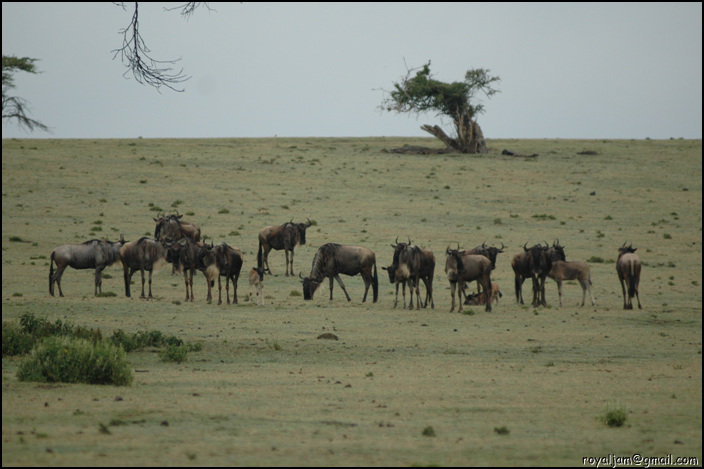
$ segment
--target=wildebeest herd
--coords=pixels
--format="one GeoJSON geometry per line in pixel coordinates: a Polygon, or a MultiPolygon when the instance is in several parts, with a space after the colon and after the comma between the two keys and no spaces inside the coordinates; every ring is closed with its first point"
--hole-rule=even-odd
{"type": "MultiPolygon", "coordinates": [[[[243,262],[242,251],[222,243],[218,245],[201,241],[201,230],[194,222],[182,220],[182,215],[172,214],[152,219],[156,223],[154,237],[143,237],[129,243],[122,238],[116,242],[93,239],[80,244],[59,246],[51,254],[49,278],[49,293],[54,296],[54,283],[58,286],[60,296],[64,296],[61,287],[61,278],[67,266],[77,269],[95,269],[95,296],[102,292],[102,270],[118,261],[123,265],[125,294],[129,298],[132,275],[139,269],[142,281],[141,298],[152,298],[152,271],[159,262],[172,263],[174,272],[183,272],[186,289],[186,301],[194,301],[193,276],[197,270],[204,274],[208,288],[207,301],[212,301],[212,288],[217,278],[219,299],[218,304],[222,303],[220,276],[226,279],[226,301],[230,305],[229,284],[233,283],[233,304],[238,304],[237,285],[243,262]],[[145,296],[145,271],[148,275],[148,296],[145,296]]],[[[560,307],[562,304],[562,283],[566,280],[577,280],[583,291],[581,306],[584,306],[587,290],[594,306],[590,268],[586,262],[567,261],[563,247],[557,240],[550,246],[546,241],[529,247],[527,242],[512,259],[511,264],[515,277],[516,303],[524,304],[522,289],[524,281],[530,277],[533,288],[532,307],[546,306],[545,281],[548,276],[557,283],[560,307]]],[[[462,305],[483,305],[488,313],[502,295],[497,284],[490,279],[499,255],[506,249],[502,242],[500,248],[483,244],[470,250],[446,248],[445,272],[450,285],[452,303],[450,311],[455,311],[455,294],[458,301],[457,309],[462,312],[462,305]],[[468,293],[468,285],[476,280],[478,293],[468,293]]],[[[371,285],[374,303],[378,301],[378,279],[375,252],[365,247],[328,243],[321,246],[314,256],[310,274],[305,279],[299,271],[305,301],[311,299],[327,277],[332,301],[334,280],[338,282],[347,299],[352,301],[339,275],[355,276],[360,274],[365,284],[364,303],[371,285]]],[[[396,289],[394,308],[398,303],[398,287],[402,287],[404,309],[406,305],[406,286],[410,295],[409,308],[417,308],[434,307],[433,282],[436,260],[433,252],[407,242],[399,242],[397,237],[393,244],[392,265],[382,267],[396,289]],[[421,280],[426,288],[425,298],[421,302],[420,288],[421,280]]],[[[255,290],[258,304],[263,304],[263,282],[265,273],[272,274],[268,259],[271,250],[284,250],[286,259],[285,276],[293,276],[293,253],[297,246],[306,244],[306,230],[313,222],[294,223],[293,219],[281,225],[264,227],[258,236],[257,266],[251,269],[248,276],[250,284],[249,302],[255,290]]],[[[616,268],[623,292],[624,309],[631,309],[634,295],[641,309],[638,288],[641,264],[635,248],[625,243],[618,249],[616,268]]]]}

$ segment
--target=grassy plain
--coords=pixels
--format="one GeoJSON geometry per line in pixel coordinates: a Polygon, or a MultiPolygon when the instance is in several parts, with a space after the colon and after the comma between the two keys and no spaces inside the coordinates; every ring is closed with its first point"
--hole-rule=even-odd
{"type": "Polygon", "coordinates": [[[582,466],[586,457],[665,456],[702,458],[702,142],[682,140],[491,140],[489,155],[396,155],[384,151],[404,144],[435,145],[431,139],[363,138],[163,140],[2,140],[2,319],[15,321],[25,312],[99,329],[108,337],[116,328],[131,332],[157,329],[204,345],[181,364],[163,363],[152,350],[128,354],[135,371],[134,385],[122,387],[17,382],[15,374],[21,358],[2,359],[2,464],[7,465],[304,465],[308,466],[509,465],[582,466]],[[48,295],[49,254],[58,245],[100,238],[133,240],[152,231],[157,211],[178,211],[201,226],[204,236],[243,249],[246,271],[255,264],[258,231],[265,226],[311,218],[307,245],[297,248],[293,269],[308,274],[315,249],[327,242],[364,245],[376,251],[380,284],[380,302],[362,304],[362,278],[343,278],[353,302],[348,303],[337,285],[331,302],[325,285],[310,303],[303,300],[299,280],[285,277],[282,251],[269,255],[274,276],[265,276],[265,307],[248,303],[246,275],[239,280],[239,306],[207,304],[204,277],[196,279],[194,304],[186,304],[183,280],[163,267],[153,278],[154,301],[138,299],[139,274],[134,275],[133,299],[125,298],[121,266],[107,268],[102,290],[116,292],[116,297],[93,298],[92,272],[68,269],[63,278],[64,299],[48,295]],[[556,239],[566,246],[567,260],[590,260],[596,305],[580,308],[581,288],[573,281],[564,286],[564,307],[559,308],[555,282],[547,281],[549,307],[537,309],[515,304],[510,260],[524,245],[556,239]],[[490,314],[475,306],[464,314],[451,313],[444,252],[448,244],[469,248],[485,242],[506,246],[492,278],[502,286],[503,298],[490,314]],[[393,240],[399,236],[436,252],[435,310],[393,309],[394,292],[380,266],[390,264],[393,240]],[[617,247],[632,241],[644,264],[640,288],[643,310],[624,311],[614,265],[617,247]],[[628,411],[625,426],[611,429],[598,419],[613,405],[628,411]],[[501,156],[504,147],[523,154],[539,153],[537,159],[501,156]],[[317,339],[328,331],[340,340],[317,339]]]}

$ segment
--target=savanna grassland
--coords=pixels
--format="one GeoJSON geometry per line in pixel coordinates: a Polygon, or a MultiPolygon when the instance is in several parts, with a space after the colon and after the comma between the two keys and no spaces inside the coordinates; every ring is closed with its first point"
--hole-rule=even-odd
{"type": "Polygon", "coordinates": [[[509,465],[582,466],[586,457],[695,457],[702,463],[702,141],[681,140],[489,140],[489,155],[398,155],[385,151],[406,144],[434,145],[431,139],[365,138],[190,140],[2,140],[2,319],[15,322],[25,313],[100,329],[105,338],[118,328],[130,332],[157,330],[203,346],[180,364],[164,362],[150,348],[127,355],[135,373],[132,385],[122,387],[76,384],[19,382],[15,375],[22,357],[2,357],[2,464],[7,465],[303,465],[310,466],[509,465]],[[93,297],[93,272],[67,269],[62,280],[64,299],[48,294],[49,255],[56,246],[99,238],[132,240],[154,233],[154,216],[175,211],[199,224],[206,238],[241,248],[245,261],[236,305],[206,304],[206,285],[202,274],[194,281],[195,302],[186,304],[183,278],[163,266],[153,278],[154,300],[139,299],[139,272],[133,277],[132,298],[125,298],[121,266],[106,268],[103,289],[117,296],[93,297]],[[331,302],[326,281],[311,302],[303,300],[299,278],[284,277],[284,252],[274,250],[269,257],[274,275],[264,279],[265,307],[249,303],[246,273],[256,262],[257,234],[264,226],[309,219],[314,223],[307,231],[307,244],[296,249],[294,270],[307,276],[317,247],[329,242],[367,246],[376,252],[380,289],[379,301],[362,303],[363,285],[360,277],[342,277],[353,300],[349,304],[337,284],[331,302]],[[581,289],[575,281],[564,285],[564,307],[559,307],[555,282],[546,283],[548,307],[535,308],[516,304],[510,261],[524,246],[559,239],[569,259],[590,262],[596,306],[580,307],[581,289]],[[444,264],[447,245],[470,248],[485,242],[505,246],[492,277],[504,294],[491,314],[476,306],[452,314],[444,264]],[[435,309],[393,309],[394,290],[381,266],[389,265],[396,236],[435,251],[435,309]],[[625,311],[614,264],[621,244],[631,241],[644,264],[639,294],[644,308],[625,311]],[[610,407],[627,412],[625,425],[611,428],[600,419],[610,407]],[[535,158],[501,156],[504,147],[521,154],[539,153],[535,158]],[[318,339],[328,332],[340,340],[318,339]]]}

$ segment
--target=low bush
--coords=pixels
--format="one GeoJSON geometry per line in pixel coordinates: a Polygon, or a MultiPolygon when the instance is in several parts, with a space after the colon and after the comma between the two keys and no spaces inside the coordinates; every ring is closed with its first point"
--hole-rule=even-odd
{"type": "Polygon", "coordinates": [[[49,337],[38,342],[27,357],[20,365],[17,372],[17,378],[21,381],[56,382],[96,384],[129,385],[133,378],[131,369],[126,359],[125,351],[119,347],[105,341],[101,341],[94,343],[90,340],[67,337],[49,337]]]}

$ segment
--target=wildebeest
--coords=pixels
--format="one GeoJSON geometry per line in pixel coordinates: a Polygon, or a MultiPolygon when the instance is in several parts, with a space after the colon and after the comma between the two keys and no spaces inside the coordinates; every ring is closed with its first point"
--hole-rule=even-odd
{"type": "Polygon", "coordinates": [[[154,238],[162,242],[166,237],[175,240],[179,240],[185,236],[194,242],[200,241],[201,230],[194,222],[180,220],[184,215],[173,215],[161,216],[158,218],[153,218],[156,224],[154,238]]]}
{"type": "Polygon", "coordinates": [[[306,229],[312,225],[312,222],[308,219],[307,223],[293,223],[293,218],[291,221],[279,226],[268,226],[261,230],[259,234],[258,267],[265,267],[267,272],[272,273],[269,266],[268,259],[268,255],[271,250],[284,250],[286,258],[286,276],[293,275],[293,266],[294,248],[298,245],[306,245],[306,229]]]}
{"type": "Polygon", "coordinates": [[[642,309],[639,297],[639,284],[641,268],[641,262],[638,255],[634,252],[638,249],[632,247],[632,243],[628,246],[624,243],[619,250],[619,254],[616,263],[616,268],[621,285],[624,302],[624,309],[633,309],[632,299],[634,295],[637,299],[639,309],[642,309]],[[626,295],[628,290],[628,298],[626,295]]]}
{"type": "Polygon", "coordinates": [[[252,301],[253,289],[255,292],[258,299],[259,297],[258,304],[264,305],[263,298],[263,279],[264,269],[260,267],[255,267],[250,270],[249,275],[250,290],[249,291],[249,298],[250,304],[252,301]]]}
{"type": "MultiPolygon", "coordinates": [[[[396,289],[398,294],[398,283],[391,279],[391,275],[400,272],[407,275],[408,283],[411,295],[409,308],[413,309],[413,289],[415,288],[416,300],[416,309],[419,309],[421,305],[419,289],[419,281],[422,279],[426,287],[426,298],[424,308],[429,301],[434,309],[434,303],[432,295],[432,283],[434,275],[435,263],[435,258],[432,251],[424,249],[412,244],[410,238],[408,243],[398,242],[398,236],[395,244],[393,244],[394,251],[392,265],[387,268],[392,283],[396,283],[396,289]]],[[[404,286],[404,309],[405,307],[405,284],[404,286]]]]}
{"type": "Polygon", "coordinates": [[[478,281],[482,289],[485,296],[486,311],[491,312],[491,302],[489,298],[492,283],[490,278],[491,272],[491,261],[487,258],[481,255],[466,254],[457,249],[453,250],[448,247],[446,253],[446,262],[445,271],[451,287],[452,306],[450,312],[454,311],[455,305],[455,293],[457,290],[458,304],[458,312],[462,312],[462,306],[463,302],[461,297],[465,282],[478,281]]]}
{"type": "Polygon", "coordinates": [[[65,269],[69,266],[75,269],[95,269],[95,296],[99,290],[102,294],[102,270],[120,260],[120,249],[126,243],[123,237],[117,242],[112,242],[95,239],[76,245],[62,245],[53,250],[50,256],[49,293],[54,297],[54,282],[58,285],[60,296],[64,297],[61,286],[61,278],[65,269]],[[54,262],[57,268],[54,274],[54,262]]]}
{"type": "Polygon", "coordinates": [[[136,270],[140,270],[142,282],[142,290],[141,297],[145,298],[144,284],[145,286],[145,271],[149,272],[149,294],[148,298],[153,298],[151,286],[153,269],[160,262],[166,262],[167,252],[167,248],[161,243],[153,238],[143,237],[138,240],[130,242],[123,245],[120,251],[120,258],[123,264],[125,288],[126,297],[130,297],[130,285],[132,276],[136,270]]]}
{"type": "Polygon", "coordinates": [[[552,266],[552,260],[548,253],[549,247],[546,242],[545,248],[539,244],[527,249],[527,242],[524,246],[524,251],[514,256],[512,262],[512,266],[515,276],[515,289],[516,299],[518,303],[523,304],[522,285],[525,279],[531,277],[533,285],[533,300],[532,305],[535,307],[542,305],[546,306],[545,293],[544,287],[546,278],[552,266]]]}
{"type": "MultiPolygon", "coordinates": [[[[488,258],[491,262],[492,270],[496,269],[496,262],[498,254],[503,252],[504,246],[501,242],[501,249],[494,246],[487,246],[485,241],[481,245],[469,250],[462,251],[463,254],[483,255],[483,256],[488,258]]],[[[479,284],[477,281],[478,292],[479,294],[479,284]]],[[[459,250],[459,244],[458,247],[459,250]]]]}
{"type": "Polygon", "coordinates": [[[411,296],[413,295],[413,285],[408,268],[405,264],[401,266],[393,264],[387,267],[381,267],[388,272],[390,283],[395,284],[396,298],[395,296],[394,308],[396,308],[398,303],[398,297],[399,285],[402,285],[403,303],[403,307],[406,308],[406,285],[408,285],[411,296]]]}
{"type": "Polygon", "coordinates": [[[212,299],[211,288],[214,282],[214,277],[217,276],[219,291],[219,298],[218,305],[222,304],[221,295],[221,276],[226,277],[226,288],[227,304],[230,304],[229,291],[229,282],[232,281],[233,287],[233,304],[238,304],[237,293],[237,284],[243,262],[243,256],[239,249],[231,247],[225,243],[222,243],[217,246],[205,246],[200,258],[199,264],[199,268],[204,271],[208,286],[208,293],[207,300],[209,303],[212,299]]]}
{"type": "MultiPolygon", "coordinates": [[[[486,296],[480,293],[476,293],[472,294],[466,295],[464,305],[484,305],[486,300],[486,296]]],[[[500,290],[499,286],[496,282],[492,281],[492,288],[490,294],[490,301],[493,303],[498,304],[499,298],[503,296],[500,290]]]]}
{"type": "Polygon", "coordinates": [[[552,244],[554,245],[548,251],[552,262],[552,266],[547,276],[556,281],[558,288],[559,303],[562,308],[562,282],[565,280],[577,280],[582,288],[583,292],[583,296],[581,306],[584,307],[587,289],[589,292],[592,305],[596,304],[592,292],[592,285],[589,265],[584,262],[576,261],[567,261],[564,252],[564,246],[559,245],[559,240],[552,244]]]}
{"type": "Polygon", "coordinates": [[[330,300],[333,300],[333,279],[336,279],[345,294],[348,301],[351,299],[339,275],[342,274],[350,276],[361,274],[365,285],[365,292],[362,302],[366,302],[369,286],[373,286],[373,302],[377,302],[378,296],[378,280],[375,256],[374,252],[365,247],[340,245],[333,243],[329,243],[320,247],[314,257],[310,274],[305,280],[299,272],[299,276],[302,277],[304,300],[312,300],[314,294],[325,278],[329,278],[330,286],[330,300]]]}
{"type": "Polygon", "coordinates": [[[203,242],[192,242],[188,237],[184,237],[178,240],[165,239],[165,245],[167,249],[167,255],[166,260],[174,265],[174,271],[183,269],[184,278],[186,289],[186,297],[185,301],[194,301],[193,286],[193,276],[198,266],[198,261],[201,252],[204,248],[203,242]]]}

